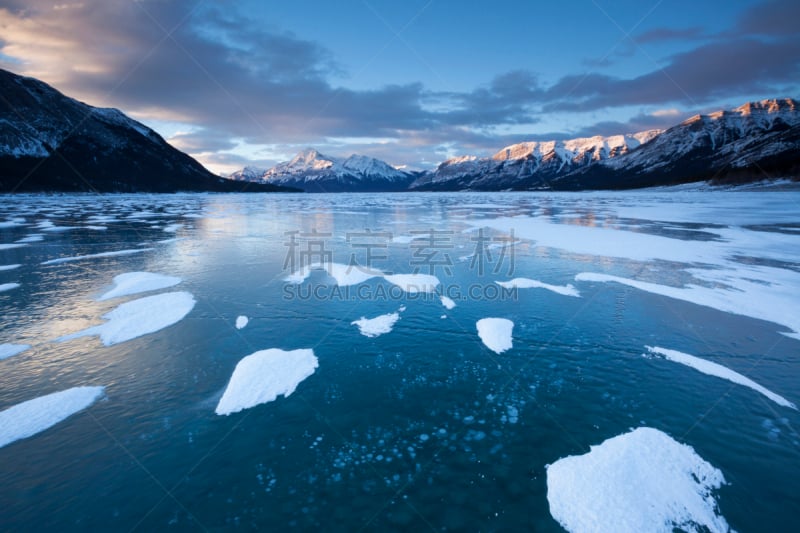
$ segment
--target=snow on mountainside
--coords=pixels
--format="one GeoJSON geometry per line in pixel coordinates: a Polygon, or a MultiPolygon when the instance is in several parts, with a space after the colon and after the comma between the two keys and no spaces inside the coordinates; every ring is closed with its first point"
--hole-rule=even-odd
{"type": "Polygon", "coordinates": [[[294,187],[310,192],[326,192],[393,191],[406,190],[411,181],[416,177],[412,174],[399,170],[380,160],[360,155],[352,155],[346,158],[330,157],[310,148],[300,152],[291,160],[259,173],[246,168],[231,175],[232,178],[294,187]]]}
{"type": "Polygon", "coordinates": [[[93,107],[66,96],[44,82],[0,69],[0,165],[0,192],[53,191],[136,192],[213,191],[274,190],[274,187],[236,183],[213,175],[194,159],[171,146],[153,130],[114,109],[93,107]]]}
{"type": "Polygon", "coordinates": [[[582,189],[587,188],[623,188],[681,183],[710,179],[721,182],[736,182],[786,176],[796,176],[800,170],[800,107],[795,100],[787,98],[748,103],[734,109],[694,116],[667,130],[645,145],[623,157],[602,162],[595,166],[570,173],[558,179],[553,185],[558,188],[582,189]]]}
{"type": "Polygon", "coordinates": [[[694,116],[667,130],[654,130],[633,134],[543,142],[525,142],[506,147],[489,158],[461,157],[444,161],[435,171],[424,174],[411,185],[412,189],[423,190],[540,190],[622,189],[710,180],[727,183],[745,182],[773,177],[796,176],[800,173],[800,108],[795,100],[787,98],[748,103],[734,109],[694,116]]]}
{"type": "Polygon", "coordinates": [[[662,130],[652,130],[639,133],[606,137],[599,136],[561,141],[525,142],[505,147],[489,158],[477,158],[473,156],[463,156],[445,161],[433,172],[421,177],[412,184],[412,188],[429,189],[493,189],[513,187],[514,182],[532,175],[538,175],[545,179],[551,179],[580,167],[586,166],[596,162],[619,157],[648,142],[660,134],[662,130]]]}

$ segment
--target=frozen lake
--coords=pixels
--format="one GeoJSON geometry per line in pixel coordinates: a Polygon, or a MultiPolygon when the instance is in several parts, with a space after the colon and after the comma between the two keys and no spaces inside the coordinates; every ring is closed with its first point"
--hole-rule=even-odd
{"type": "Polygon", "coordinates": [[[227,528],[282,530],[587,530],[687,530],[788,531],[796,527],[800,502],[800,192],[637,192],[618,193],[521,194],[0,196],[0,528],[4,530],[213,530],[227,528]]]}

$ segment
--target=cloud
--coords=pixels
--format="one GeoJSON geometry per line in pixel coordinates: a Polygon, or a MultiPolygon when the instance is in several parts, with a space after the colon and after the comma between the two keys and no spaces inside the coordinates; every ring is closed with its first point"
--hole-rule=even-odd
{"type": "Polygon", "coordinates": [[[751,7],[745,11],[739,19],[736,29],[736,33],[742,33],[750,35],[782,36],[796,36],[798,32],[798,22],[800,18],[800,4],[795,0],[771,0],[751,7]]]}
{"type": "Polygon", "coordinates": [[[655,28],[639,34],[635,39],[636,43],[643,44],[676,40],[691,41],[701,39],[705,37],[705,32],[700,27],[693,27],[689,28],[655,28]]]}
{"type": "MultiPolygon", "coordinates": [[[[495,75],[486,84],[470,90],[434,92],[418,82],[356,90],[332,84],[343,71],[329,50],[312,41],[237,14],[233,3],[221,5],[187,0],[87,0],[55,4],[41,0],[3,0],[0,6],[0,65],[41,79],[93,105],[115,106],[141,119],[183,123],[191,133],[176,134],[170,141],[202,159],[228,164],[246,156],[234,152],[241,144],[277,146],[280,154],[308,145],[348,150],[329,141],[333,138],[392,138],[389,144],[350,142],[348,147],[398,163],[439,160],[443,155],[491,153],[505,145],[541,136],[497,133],[515,126],[531,127],[548,114],[586,113],[588,122],[596,109],[696,108],[721,98],[734,99],[743,94],[779,95],[798,88],[800,69],[800,40],[794,21],[800,18],[800,2],[770,1],[745,11],[729,33],[705,37],[700,29],[654,29],[638,36],[637,43],[701,39],[696,47],[665,58],[649,71],[628,77],[602,75],[593,64],[586,73],[570,74],[545,85],[537,74],[523,68],[495,75]]],[[[601,122],[582,129],[584,133],[612,134],[663,126],[677,117],[640,114],[626,120],[601,122]]],[[[619,54],[636,49],[633,43],[619,54]]]]}
{"type": "Polygon", "coordinates": [[[658,105],[677,102],[696,107],[713,99],[739,94],[774,93],[789,85],[797,89],[796,81],[800,76],[800,37],[792,36],[786,39],[765,41],[749,38],[713,42],[673,56],[663,68],[657,68],[643,75],[628,79],[596,74],[581,76],[566,76],[548,89],[544,106],[545,111],[585,111],[625,105],[658,105]]]}

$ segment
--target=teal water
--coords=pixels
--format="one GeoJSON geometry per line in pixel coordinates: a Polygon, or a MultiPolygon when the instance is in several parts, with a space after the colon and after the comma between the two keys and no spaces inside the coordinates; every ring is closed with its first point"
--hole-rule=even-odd
{"type": "MultiPolygon", "coordinates": [[[[599,194],[242,195],[24,196],[0,198],[0,220],[20,219],[0,226],[0,245],[41,233],[42,240],[0,252],[0,265],[22,265],[0,273],[0,282],[21,284],[0,294],[0,343],[30,344],[30,349],[0,362],[0,410],[47,393],[83,385],[106,386],[104,399],[43,432],[0,448],[0,528],[6,531],[165,530],[512,530],[561,531],[548,509],[546,466],[641,425],[656,428],[687,445],[722,472],[728,482],[715,494],[720,513],[736,531],[793,531],[800,513],[800,415],[753,390],[670,361],[643,357],[647,345],[679,350],[727,366],[793,402],[800,402],[800,343],[787,324],[760,319],[756,309],[737,314],[612,283],[575,281],[580,272],[600,273],[676,287],[699,284],[724,294],[742,292],[742,279],[766,287],[751,300],[775,297],[767,289],[777,275],[783,284],[782,304],[800,302],[800,193],[652,193],[599,194]],[[100,323],[102,314],[141,295],[96,302],[118,274],[135,271],[169,274],[184,279],[174,290],[190,291],[198,305],[178,324],[113,346],[104,346],[96,336],[55,343],[54,339],[100,323]],[[320,367],[289,396],[226,417],[213,413],[238,360],[266,348],[313,349],[320,367]],[[694,262],[587,253],[574,241],[545,247],[520,233],[531,218],[559,227],[605,228],[610,234],[586,233],[590,240],[635,234],[669,238],[676,250],[699,243],[732,247],[717,264],[707,257],[694,262]],[[358,264],[396,273],[434,273],[457,307],[447,310],[436,295],[402,293],[380,278],[342,288],[320,271],[298,286],[283,281],[307,250],[329,252],[333,262],[358,264]],[[474,323],[487,316],[514,321],[513,349],[497,355],[481,343],[474,323]],[[405,307],[391,333],[365,338],[351,321],[397,311],[405,307]],[[515,276],[578,289],[578,299],[541,289],[501,290],[495,283],[515,276]],[[518,217],[520,230],[513,234],[478,228],[497,217],[518,217]],[[53,259],[141,248],[141,253],[41,265],[53,259]],[[714,281],[717,272],[742,267],[726,281],[714,281]],[[233,327],[239,314],[251,319],[244,329],[233,327]],[[45,220],[67,230],[46,231],[45,220]]],[[[673,253],[654,240],[659,257],[673,253]]]]}

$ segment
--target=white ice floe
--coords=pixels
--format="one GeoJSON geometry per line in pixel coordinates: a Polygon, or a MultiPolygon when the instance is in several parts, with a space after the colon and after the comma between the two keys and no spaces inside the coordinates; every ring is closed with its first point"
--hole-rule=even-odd
{"type": "Polygon", "coordinates": [[[0,244],[0,250],[5,250],[18,248],[26,246],[28,244],[16,242],[18,243],[12,243],[0,244]]]}
{"type": "Polygon", "coordinates": [[[440,281],[436,276],[424,274],[398,274],[388,275],[381,271],[356,265],[349,265],[337,263],[315,263],[297,270],[283,280],[292,284],[301,284],[307,280],[313,271],[324,271],[335,280],[338,286],[345,286],[356,285],[377,277],[382,277],[392,284],[401,288],[404,292],[413,293],[425,292],[427,293],[434,292],[440,281]]]}
{"type": "Polygon", "coordinates": [[[378,316],[372,319],[368,319],[362,316],[359,320],[354,321],[350,324],[357,326],[361,334],[367,337],[376,337],[391,332],[393,327],[400,317],[399,313],[395,312],[378,316]]]}
{"type": "Polygon", "coordinates": [[[456,303],[450,298],[444,295],[440,296],[440,300],[442,304],[446,309],[450,310],[456,307],[456,303]]]}
{"type": "Polygon", "coordinates": [[[476,325],[479,336],[483,343],[490,349],[498,354],[503,352],[512,348],[512,331],[514,326],[514,322],[510,320],[502,318],[485,318],[478,321],[476,325]]]}
{"type": "Polygon", "coordinates": [[[79,332],[61,337],[58,341],[65,341],[86,336],[98,335],[104,345],[108,346],[161,330],[180,321],[190,312],[196,303],[194,298],[189,292],[171,292],[151,296],[124,303],[102,317],[108,321],[100,325],[91,327],[79,332]]]}
{"type": "Polygon", "coordinates": [[[565,286],[555,285],[548,284],[540,281],[526,278],[515,278],[506,282],[496,282],[499,286],[509,289],[515,288],[519,289],[536,288],[542,288],[566,296],[580,297],[580,293],[573,285],[569,284],[565,286]]]}
{"type": "Polygon", "coordinates": [[[670,533],[677,528],[690,531],[707,530],[713,532],[730,532],[728,522],[719,514],[713,492],[726,482],[722,472],[699,456],[692,447],[677,442],[660,430],[643,427],[606,440],[584,455],[564,457],[547,467],[547,496],[551,515],[569,532],[659,532],[670,533]]]}
{"type": "Polygon", "coordinates": [[[185,227],[183,224],[177,223],[166,225],[163,229],[164,232],[172,233],[176,233],[179,230],[185,227]]]}
{"type": "Polygon", "coordinates": [[[20,403],[0,412],[0,448],[15,441],[29,437],[41,432],[64,420],[70,416],[88,407],[103,395],[104,387],[98,386],[73,387],[66,390],[50,394],[20,403]]]}
{"type": "Polygon", "coordinates": [[[106,231],[108,228],[106,226],[94,225],[87,225],[83,228],[95,231],[106,231]]]}
{"type": "Polygon", "coordinates": [[[735,276],[725,277],[727,270],[711,271],[693,269],[691,273],[710,283],[730,285],[730,290],[719,286],[713,288],[696,285],[688,285],[684,287],[674,287],[598,273],[581,273],[575,276],[576,281],[615,282],[648,292],[681,300],[730,313],[768,321],[785,326],[794,332],[785,335],[800,339],[800,315],[797,311],[797,302],[800,295],[800,274],[789,270],[767,267],[750,266],[741,268],[735,276]]]}
{"type": "Polygon", "coordinates": [[[355,265],[348,265],[337,263],[314,263],[294,272],[284,279],[286,282],[294,284],[301,284],[309,277],[312,271],[325,271],[328,275],[336,280],[337,285],[342,286],[356,285],[375,277],[383,276],[382,272],[355,265]]]}
{"type": "Polygon", "coordinates": [[[23,352],[31,347],[30,345],[20,344],[5,343],[0,345],[0,360],[8,358],[23,352]]]}
{"type": "Polygon", "coordinates": [[[722,365],[691,355],[674,350],[657,347],[645,346],[650,354],[660,356],[668,360],[688,366],[704,374],[721,378],[737,384],[742,385],[758,392],[781,406],[789,407],[793,409],[797,409],[796,405],[783,397],[769,390],[748,378],[722,365]]]}
{"type": "Polygon", "coordinates": [[[301,382],[313,374],[318,365],[318,361],[312,349],[303,349],[288,351],[277,349],[268,349],[253,353],[239,361],[231,377],[226,389],[215,410],[217,415],[228,415],[261,404],[273,401],[280,395],[287,397],[293,393],[301,382]]]}
{"type": "Polygon", "coordinates": [[[6,271],[16,269],[20,267],[22,265],[18,264],[11,264],[7,265],[0,265],[0,271],[6,271]]]}
{"type": "Polygon", "coordinates": [[[241,315],[236,318],[235,325],[236,329],[242,329],[247,326],[249,322],[249,318],[247,316],[241,315]]]}
{"type": "Polygon", "coordinates": [[[44,236],[41,234],[32,234],[27,236],[16,241],[14,242],[18,243],[23,244],[35,242],[39,242],[44,240],[44,236]]]}
{"type": "Polygon", "coordinates": [[[139,249],[130,249],[92,254],[77,256],[59,258],[45,261],[40,264],[45,265],[60,264],[62,263],[78,261],[89,259],[122,256],[135,254],[145,252],[152,251],[154,248],[141,248],[139,249]]]}
{"type": "Polygon", "coordinates": [[[427,274],[396,274],[383,276],[385,279],[392,284],[399,287],[405,292],[412,294],[421,293],[430,293],[435,292],[436,288],[440,283],[439,279],[435,276],[427,274]]]}
{"type": "Polygon", "coordinates": [[[0,284],[0,292],[2,292],[14,289],[20,287],[20,283],[6,283],[4,284],[0,284]]]}
{"type": "Polygon", "coordinates": [[[145,292],[171,287],[182,282],[181,278],[159,274],[146,272],[129,272],[114,277],[114,287],[99,297],[99,301],[145,292]]]}

